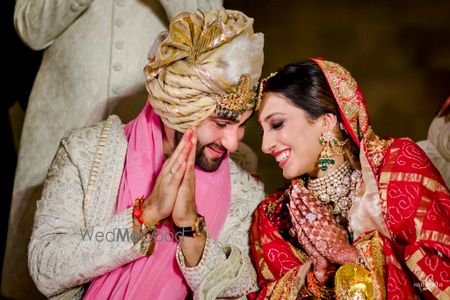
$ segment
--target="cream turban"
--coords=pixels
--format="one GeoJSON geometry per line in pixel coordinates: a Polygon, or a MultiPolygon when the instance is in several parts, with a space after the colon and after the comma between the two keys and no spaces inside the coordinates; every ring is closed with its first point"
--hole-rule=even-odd
{"type": "Polygon", "coordinates": [[[220,9],[205,13],[198,11],[194,13],[181,13],[172,20],[169,26],[169,32],[162,32],[150,51],[148,64],[144,68],[146,79],[146,86],[149,93],[149,100],[157,113],[161,118],[165,125],[182,132],[206,119],[214,111],[235,116],[254,107],[256,99],[254,91],[261,73],[263,61],[263,45],[264,39],[262,34],[253,32],[253,19],[248,17],[239,11],[220,9]]]}

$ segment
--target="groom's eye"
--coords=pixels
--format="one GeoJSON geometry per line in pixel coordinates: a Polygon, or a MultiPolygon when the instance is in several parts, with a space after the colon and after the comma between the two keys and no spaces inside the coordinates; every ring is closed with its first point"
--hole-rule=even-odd
{"type": "Polygon", "coordinates": [[[224,128],[228,126],[228,123],[222,122],[215,122],[218,127],[220,128],[224,128]]]}

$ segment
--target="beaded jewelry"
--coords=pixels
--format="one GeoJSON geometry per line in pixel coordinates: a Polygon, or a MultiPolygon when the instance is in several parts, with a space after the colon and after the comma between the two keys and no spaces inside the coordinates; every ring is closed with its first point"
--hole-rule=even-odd
{"type": "Polygon", "coordinates": [[[268,80],[277,74],[277,72],[273,72],[259,82],[258,91],[257,97],[256,106],[255,110],[258,111],[262,100],[262,96],[264,92],[265,87],[268,80]]]}
{"type": "Polygon", "coordinates": [[[360,170],[353,170],[348,162],[344,161],[337,169],[328,175],[314,179],[308,179],[306,188],[321,201],[326,204],[332,205],[332,211],[334,215],[339,215],[346,218],[348,217],[348,211],[350,208],[357,187],[361,180],[362,176],[360,170]]]}
{"type": "Polygon", "coordinates": [[[318,165],[322,171],[326,171],[328,169],[328,165],[335,165],[335,159],[333,158],[334,154],[344,154],[341,152],[337,152],[334,146],[338,146],[342,147],[346,144],[347,140],[341,141],[337,139],[332,131],[328,130],[323,132],[321,136],[319,141],[323,148],[320,154],[319,160],[318,161],[318,165]]]}
{"type": "Polygon", "coordinates": [[[142,216],[142,205],[144,201],[144,197],[143,196],[139,198],[136,198],[134,203],[133,210],[133,216],[140,224],[145,226],[148,230],[153,231],[158,225],[158,223],[156,224],[147,225],[143,219],[142,216]]]}
{"type": "Polygon", "coordinates": [[[155,246],[155,241],[154,234],[158,224],[154,224],[148,225],[145,222],[142,217],[142,205],[144,201],[144,196],[139,197],[141,198],[136,198],[134,202],[133,209],[133,216],[141,225],[141,233],[135,233],[133,237],[133,241],[136,242],[142,239],[141,249],[140,251],[142,255],[149,256],[153,253],[155,246]]]}
{"type": "Polygon", "coordinates": [[[234,120],[237,120],[238,116],[243,113],[249,110],[253,109],[256,103],[256,92],[250,88],[250,78],[249,74],[243,74],[240,78],[238,84],[236,93],[232,93],[217,97],[216,100],[217,104],[216,109],[217,114],[226,117],[230,117],[234,120]]]}
{"type": "Polygon", "coordinates": [[[142,204],[144,201],[144,196],[139,197],[141,198],[136,198],[134,202],[133,209],[133,216],[140,224],[144,224],[144,221],[142,217],[142,204]]]}

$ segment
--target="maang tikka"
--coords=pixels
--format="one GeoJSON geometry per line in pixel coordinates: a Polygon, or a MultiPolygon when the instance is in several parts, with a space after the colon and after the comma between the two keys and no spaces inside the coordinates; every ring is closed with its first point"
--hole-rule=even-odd
{"type": "MultiPolygon", "coordinates": [[[[343,141],[339,141],[335,136],[333,132],[329,130],[323,132],[321,136],[319,141],[323,148],[320,155],[318,162],[319,167],[322,171],[326,171],[330,165],[334,165],[335,163],[334,154],[336,153],[335,146],[340,146],[340,147],[344,146],[347,140],[343,141]]],[[[337,153],[342,155],[342,152],[337,153]]]]}

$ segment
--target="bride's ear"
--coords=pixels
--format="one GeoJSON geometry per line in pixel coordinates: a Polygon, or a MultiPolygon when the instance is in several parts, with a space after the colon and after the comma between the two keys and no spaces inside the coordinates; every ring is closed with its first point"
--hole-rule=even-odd
{"type": "Polygon", "coordinates": [[[321,116],[323,129],[325,131],[329,130],[330,131],[334,131],[335,127],[336,127],[338,122],[336,114],[328,113],[321,116]]]}

